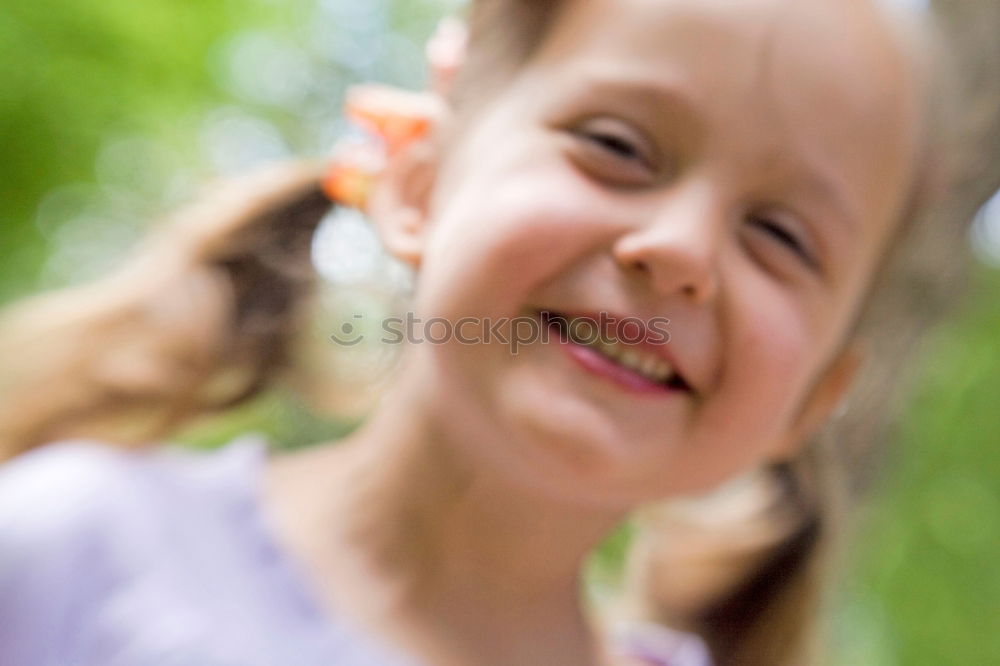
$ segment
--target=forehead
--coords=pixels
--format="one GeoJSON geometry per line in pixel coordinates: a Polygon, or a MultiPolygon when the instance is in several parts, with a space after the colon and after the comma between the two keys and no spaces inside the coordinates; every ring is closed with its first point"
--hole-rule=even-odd
{"type": "Polygon", "coordinates": [[[848,105],[860,115],[888,107],[908,70],[899,41],[894,39],[885,16],[871,0],[567,0],[538,59],[564,60],[582,67],[622,68],[623,73],[645,69],[649,74],[680,75],[697,83],[704,94],[760,92],[760,96],[797,97],[848,105]]]}
{"type": "Polygon", "coordinates": [[[716,142],[753,148],[746,158],[759,161],[766,152],[777,162],[795,155],[813,162],[826,162],[828,170],[853,172],[860,196],[872,198],[868,203],[887,209],[892,207],[890,181],[903,178],[914,147],[915,105],[910,62],[881,10],[868,0],[570,0],[535,60],[535,64],[560,68],[565,85],[593,80],[639,81],[667,87],[684,97],[716,142]]]}

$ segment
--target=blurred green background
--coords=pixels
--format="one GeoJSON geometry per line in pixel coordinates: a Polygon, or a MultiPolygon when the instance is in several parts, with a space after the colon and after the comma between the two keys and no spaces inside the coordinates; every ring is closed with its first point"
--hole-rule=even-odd
{"type": "MultiPolygon", "coordinates": [[[[424,76],[422,45],[440,16],[463,3],[438,0],[71,0],[4,1],[0,9],[0,244],[3,260],[0,303],[46,288],[87,280],[114,265],[157,215],[185,201],[204,180],[289,155],[322,155],[344,128],[338,112],[345,85],[363,79],[418,86],[424,76]]],[[[978,260],[973,295],[957,318],[935,331],[889,472],[865,515],[853,574],[839,593],[833,625],[837,666],[1000,665],[1000,467],[1000,307],[1000,202],[982,213],[969,242],[978,260]]],[[[188,436],[195,443],[209,445],[248,429],[262,431],[290,447],[342,433],[349,425],[317,418],[286,396],[272,395],[188,436]]],[[[379,268],[377,261],[361,262],[348,277],[328,265],[343,240],[331,235],[325,276],[345,284],[379,268]]],[[[353,230],[349,254],[362,257],[373,242],[353,230]]],[[[613,561],[620,544],[610,545],[604,557],[613,561]]]]}

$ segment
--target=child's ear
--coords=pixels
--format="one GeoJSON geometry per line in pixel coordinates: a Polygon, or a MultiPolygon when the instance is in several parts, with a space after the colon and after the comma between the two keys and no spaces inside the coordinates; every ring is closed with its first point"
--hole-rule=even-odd
{"type": "Polygon", "coordinates": [[[787,460],[795,456],[811,437],[816,434],[823,425],[843,403],[865,359],[865,346],[861,340],[852,340],[830,361],[822,374],[815,383],[801,406],[790,431],[785,439],[777,445],[773,455],[775,462],[787,460]]]}
{"type": "Polygon", "coordinates": [[[415,268],[420,267],[429,222],[431,199],[437,173],[438,157],[434,142],[422,139],[393,156],[374,189],[367,211],[374,222],[382,242],[387,251],[401,261],[415,268]]]}

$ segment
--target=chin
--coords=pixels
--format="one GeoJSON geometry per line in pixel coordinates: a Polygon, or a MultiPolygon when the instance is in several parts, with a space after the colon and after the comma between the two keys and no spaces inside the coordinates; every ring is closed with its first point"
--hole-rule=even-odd
{"type": "Polygon", "coordinates": [[[664,462],[664,438],[636,437],[635,424],[628,422],[601,396],[579,386],[564,368],[533,355],[538,349],[526,351],[517,363],[495,362],[479,357],[479,363],[470,363],[468,358],[449,360],[455,373],[446,373],[453,379],[460,373],[462,380],[449,382],[447,393],[448,413],[468,416],[461,427],[467,436],[462,438],[479,450],[471,452],[480,464],[506,475],[513,483],[573,502],[601,505],[607,508],[628,509],[666,494],[663,476],[651,471],[664,462]],[[657,465],[650,464],[653,456],[661,458],[657,465]]]}
{"type": "Polygon", "coordinates": [[[630,451],[617,425],[608,415],[576,396],[553,397],[523,390],[517,391],[513,385],[509,394],[498,395],[503,432],[500,454],[508,459],[500,463],[521,482],[573,501],[593,502],[624,509],[641,501],[637,485],[625,480],[635,479],[637,470],[641,468],[648,474],[648,465],[643,465],[636,450],[630,451]]]}

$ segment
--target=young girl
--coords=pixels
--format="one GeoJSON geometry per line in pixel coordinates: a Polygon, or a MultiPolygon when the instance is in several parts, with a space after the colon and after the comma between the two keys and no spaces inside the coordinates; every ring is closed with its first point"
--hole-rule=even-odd
{"type": "Polygon", "coordinates": [[[772,1],[612,0],[545,2],[479,0],[472,5],[468,55],[432,135],[394,156],[367,208],[388,251],[415,269],[414,320],[453,323],[452,336],[416,326],[390,387],[364,425],[342,443],[273,456],[260,441],[237,441],[215,453],[126,453],[105,443],[151,441],[192,416],[236,404],[261,390],[283,365],[311,282],[305,263],[309,235],[326,210],[317,169],[307,165],[273,170],[233,187],[176,222],[122,276],[22,307],[7,319],[6,390],[0,432],[9,462],[0,471],[0,661],[4,664],[412,664],[506,666],[616,664],[797,666],[807,662],[823,544],[835,529],[828,494],[835,480],[816,435],[847,394],[861,359],[858,327],[902,233],[919,208],[932,133],[923,68],[904,18],[869,0],[772,1]],[[592,620],[580,597],[580,571],[589,552],[636,509],[658,500],[675,500],[655,517],[663,531],[638,538],[630,581],[647,620],[609,630],[592,620]],[[519,346],[481,334],[491,328],[518,335],[519,346]]]}

